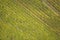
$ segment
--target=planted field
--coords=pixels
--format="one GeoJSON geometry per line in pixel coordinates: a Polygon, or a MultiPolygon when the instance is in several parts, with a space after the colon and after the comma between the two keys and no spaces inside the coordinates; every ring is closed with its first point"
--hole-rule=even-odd
{"type": "Polygon", "coordinates": [[[60,0],[0,0],[0,40],[60,40],[60,0]]]}

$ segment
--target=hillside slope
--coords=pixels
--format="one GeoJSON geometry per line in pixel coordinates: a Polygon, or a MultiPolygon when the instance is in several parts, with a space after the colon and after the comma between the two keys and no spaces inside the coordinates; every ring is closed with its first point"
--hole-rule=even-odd
{"type": "Polygon", "coordinates": [[[0,0],[0,40],[60,40],[60,0],[0,0]]]}

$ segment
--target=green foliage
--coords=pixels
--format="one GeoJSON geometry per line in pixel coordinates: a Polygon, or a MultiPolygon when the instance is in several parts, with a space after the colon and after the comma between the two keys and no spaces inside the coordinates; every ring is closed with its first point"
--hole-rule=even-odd
{"type": "Polygon", "coordinates": [[[59,5],[60,1],[58,0],[0,0],[0,40],[60,40],[60,13],[59,15],[60,11],[60,3],[59,5]]]}

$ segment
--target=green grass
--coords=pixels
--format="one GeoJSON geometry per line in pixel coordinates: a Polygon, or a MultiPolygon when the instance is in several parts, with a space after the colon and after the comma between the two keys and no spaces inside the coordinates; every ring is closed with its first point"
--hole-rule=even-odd
{"type": "Polygon", "coordinates": [[[60,11],[60,6],[59,2],[60,2],[59,0],[55,1],[56,0],[0,0],[0,40],[60,40],[60,13],[59,15],[60,11]]]}

